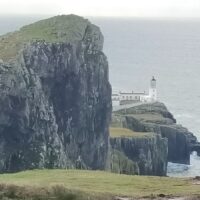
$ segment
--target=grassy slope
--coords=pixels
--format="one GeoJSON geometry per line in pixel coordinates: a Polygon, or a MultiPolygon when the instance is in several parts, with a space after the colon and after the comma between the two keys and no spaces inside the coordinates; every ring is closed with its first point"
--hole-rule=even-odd
{"type": "Polygon", "coordinates": [[[129,129],[117,127],[110,127],[110,135],[112,138],[121,137],[131,137],[138,138],[151,137],[155,134],[152,133],[146,132],[136,132],[129,129]]]}
{"type": "Polygon", "coordinates": [[[187,179],[183,179],[162,177],[133,176],[114,174],[106,172],[98,171],[69,170],[36,170],[32,171],[21,172],[14,174],[6,174],[0,175],[0,183],[7,184],[13,184],[19,186],[29,186],[33,187],[46,188],[57,185],[61,185],[70,190],[74,190],[88,193],[93,194],[97,194],[101,195],[104,194],[115,196],[131,196],[136,197],[157,195],[162,194],[175,196],[179,196],[200,195],[199,185],[193,184],[191,180],[187,179]]]}
{"type": "Polygon", "coordinates": [[[77,40],[81,40],[82,39],[85,32],[85,30],[89,22],[86,20],[80,17],[72,15],[61,15],[63,16],[58,16],[54,17],[34,23],[30,25],[22,27],[20,30],[15,32],[4,35],[0,37],[0,59],[7,61],[12,58],[16,56],[17,52],[27,43],[33,41],[40,40],[44,40],[47,42],[73,42],[77,40]]]}

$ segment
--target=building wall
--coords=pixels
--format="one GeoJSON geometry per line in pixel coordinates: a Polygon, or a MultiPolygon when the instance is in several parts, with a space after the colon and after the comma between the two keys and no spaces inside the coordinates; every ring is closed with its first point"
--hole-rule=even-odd
{"type": "Polygon", "coordinates": [[[149,102],[156,101],[157,99],[157,93],[155,88],[150,88],[149,91],[149,95],[141,93],[142,94],[130,93],[125,93],[113,94],[112,97],[112,104],[113,106],[117,106],[121,105],[134,103],[139,102],[149,102]]]}
{"type": "Polygon", "coordinates": [[[146,96],[142,94],[136,94],[132,93],[128,94],[122,94],[124,93],[120,94],[120,101],[126,101],[124,100],[129,101],[127,100],[134,101],[140,101],[141,100],[141,96],[146,96]]]}
{"type": "Polygon", "coordinates": [[[157,92],[156,88],[150,88],[149,91],[149,95],[152,101],[156,101],[157,99],[157,92]]]}
{"type": "Polygon", "coordinates": [[[112,97],[112,106],[119,106],[120,104],[120,98],[119,94],[113,94],[112,97]]]}
{"type": "Polygon", "coordinates": [[[118,100],[113,100],[112,102],[112,106],[119,106],[120,105],[120,101],[118,100]]]}

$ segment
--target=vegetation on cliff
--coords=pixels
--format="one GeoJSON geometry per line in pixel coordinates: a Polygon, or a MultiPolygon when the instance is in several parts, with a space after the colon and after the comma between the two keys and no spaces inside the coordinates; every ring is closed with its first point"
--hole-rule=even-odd
{"type": "Polygon", "coordinates": [[[30,42],[39,41],[43,40],[51,43],[64,42],[71,43],[82,40],[84,36],[86,28],[89,23],[89,21],[81,17],[73,15],[62,15],[40,21],[23,27],[18,31],[4,35],[0,37],[0,59],[3,59],[5,61],[11,58],[15,57],[19,50],[23,48],[24,45],[30,42]]]}
{"type": "Polygon", "coordinates": [[[144,132],[138,132],[130,130],[130,129],[118,127],[119,128],[115,127],[110,127],[110,135],[112,138],[123,137],[138,138],[145,138],[145,137],[149,138],[154,136],[155,135],[154,133],[144,132]]]}

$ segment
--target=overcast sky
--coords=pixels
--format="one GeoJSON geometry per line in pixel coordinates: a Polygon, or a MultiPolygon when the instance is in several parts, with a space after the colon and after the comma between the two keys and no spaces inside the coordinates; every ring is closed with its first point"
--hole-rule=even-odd
{"type": "Polygon", "coordinates": [[[69,14],[75,14],[87,16],[118,16],[149,17],[200,17],[200,0],[0,0],[0,14],[35,14],[46,15],[69,14]]]}

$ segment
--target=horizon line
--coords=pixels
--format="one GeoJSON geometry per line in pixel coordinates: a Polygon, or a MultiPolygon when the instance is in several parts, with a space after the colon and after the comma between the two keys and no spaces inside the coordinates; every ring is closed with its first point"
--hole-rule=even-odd
{"type": "Polygon", "coordinates": [[[196,17],[188,16],[175,16],[177,17],[169,16],[137,16],[113,15],[114,16],[106,15],[84,15],[68,13],[46,14],[39,14],[35,13],[33,14],[23,13],[2,14],[0,12],[0,17],[17,16],[21,16],[21,17],[25,16],[36,17],[52,17],[62,15],[75,15],[86,18],[111,18],[115,19],[119,18],[123,19],[151,19],[172,20],[176,19],[174,20],[200,20],[200,16],[196,17]]]}

